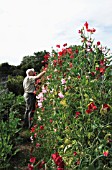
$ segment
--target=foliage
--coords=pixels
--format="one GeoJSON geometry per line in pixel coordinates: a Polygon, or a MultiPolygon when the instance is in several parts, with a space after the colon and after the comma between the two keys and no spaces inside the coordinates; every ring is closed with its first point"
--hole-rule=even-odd
{"type": "MultiPolygon", "coordinates": [[[[20,119],[20,121],[24,120],[23,119],[25,110],[25,101],[23,96],[19,95],[17,97],[16,95],[15,101],[12,106],[11,109],[11,111],[16,112],[17,112],[16,117],[20,119]]],[[[21,122],[20,122],[20,123],[21,123],[21,122]]]]}
{"type": "MultiPolygon", "coordinates": [[[[93,170],[106,169],[110,169],[112,166],[112,96],[112,82],[111,67],[110,63],[112,58],[109,54],[109,50],[103,47],[99,41],[96,44],[91,37],[96,30],[94,29],[89,29],[87,21],[83,28],[79,31],[81,38],[82,46],[73,46],[66,48],[67,44],[64,44],[62,50],[57,51],[53,50],[52,55],[47,58],[48,62],[47,70],[46,75],[42,81],[43,81],[42,91],[38,94],[37,99],[37,103],[36,105],[37,109],[35,113],[35,125],[31,129],[31,137],[33,145],[31,152],[32,157],[29,161],[29,169],[36,167],[38,169],[44,168],[61,170],[68,169],[74,170],[77,169],[89,169],[93,170]]],[[[56,47],[60,49],[60,44],[56,47]]]]}
{"type": "Polygon", "coordinates": [[[17,75],[19,76],[12,77],[14,76],[8,76],[7,87],[9,91],[14,93],[16,96],[21,95],[23,95],[23,78],[24,80],[23,76],[17,75]]]}
{"type": "Polygon", "coordinates": [[[15,155],[18,151],[18,149],[14,148],[14,146],[18,138],[17,137],[17,133],[21,130],[17,128],[17,127],[19,120],[19,119],[15,117],[15,112],[10,112],[8,120],[6,121],[1,120],[0,125],[0,168],[6,168],[10,165],[10,161],[11,157],[15,155]]]}
{"type": "Polygon", "coordinates": [[[0,112],[1,112],[0,116],[0,120],[7,120],[7,118],[8,118],[11,106],[14,104],[15,100],[15,95],[11,92],[8,93],[7,89],[4,89],[1,85],[0,89],[1,93],[0,91],[0,112]]]}
{"type": "Polygon", "coordinates": [[[0,87],[1,94],[0,101],[0,138],[0,168],[6,168],[10,166],[10,160],[18,151],[17,147],[15,147],[18,143],[19,139],[20,141],[19,133],[21,129],[21,120],[23,119],[24,109],[24,103],[23,96],[18,96],[16,97],[12,92],[8,92],[7,89],[2,88],[4,87],[0,87]]]}

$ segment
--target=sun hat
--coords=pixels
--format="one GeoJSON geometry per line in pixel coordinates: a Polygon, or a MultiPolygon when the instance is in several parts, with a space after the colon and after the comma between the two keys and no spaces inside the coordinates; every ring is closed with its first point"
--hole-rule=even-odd
{"type": "Polygon", "coordinates": [[[29,72],[33,71],[34,73],[34,69],[32,67],[31,69],[27,69],[26,72],[27,77],[29,74],[29,72]]]}

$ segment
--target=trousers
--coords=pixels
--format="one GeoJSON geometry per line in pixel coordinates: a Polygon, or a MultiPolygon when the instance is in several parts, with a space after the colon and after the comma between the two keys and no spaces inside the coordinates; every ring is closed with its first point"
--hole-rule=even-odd
{"type": "Polygon", "coordinates": [[[24,93],[24,97],[26,105],[26,107],[24,117],[24,125],[23,126],[27,128],[31,128],[32,124],[32,120],[34,115],[35,108],[36,96],[34,93],[24,93]]]}

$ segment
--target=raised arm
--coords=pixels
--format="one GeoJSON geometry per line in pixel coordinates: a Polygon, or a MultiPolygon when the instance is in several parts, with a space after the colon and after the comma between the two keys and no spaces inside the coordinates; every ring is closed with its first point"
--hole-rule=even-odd
{"type": "Polygon", "coordinates": [[[40,78],[44,75],[46,71],[43,71],[40,73],[36,76],[35,75],[35,79],[39,79],[40,78]]]}

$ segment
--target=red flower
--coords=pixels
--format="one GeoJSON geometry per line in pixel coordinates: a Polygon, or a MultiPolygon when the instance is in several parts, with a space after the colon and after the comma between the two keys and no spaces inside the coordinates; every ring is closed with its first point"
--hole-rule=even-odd
{"type": "Polygon", "coordinates": [[[77,154],[77,152],[74,152],[74,156],[78,155],[77,154]]]}
{"type": "Polygon", "coordinates": [[[88,105],[88,109],[86,111],[87,115],[88,114],[92,112],[97,109],[97,106],[92,102],[88,105]]]}
{"type": "Polygon", "coordinates": [[[101,66],[104,66],[105,62],[104,60],[101,60],[100,63],[101,66]]]}
{"type": "Polygon", "coordinates": [[[83,32],[81,30],[77,30],[79,31],[77,32],[81,34],[83,32]]]}
{"type": "Polygon", "coordinates": [[[57,53],[60,55],[58,56],[62,56],[63,54],[63,52],[61,51],[57,53]]]}
{"type": "Polygon", "coordinates": [[[67,43],[66,43],[62,45],[65,46],[63,47],[67,46],[67,43]]]}
{"type": "Polygon", "coordinates": [[[52,156],[51,156],[55,163],[59,168],[64,168],[64,161],[63,161],[61,156],[58,156],[60,155],[56,152],[57,153],[52,154],[52,156]]]}
{"type": "Polygon", "coordinates": [[[104,109],[109,110],[110,110],[110,106],[107,104],[103,104],[103,109],[106,110],[104,109]]]}
{"type": "Polygon", "coordinates": [[[87,32],[91,32],[91,29],[87,29],[87,32]]]}
{"type": "Polygon", "coordinates": [[[44,126],[42,124],[40,127],[40,130],[44,130],[44,126]]]}
{"type": "Polygon", "coordinates": [[[64,168],[60,168],[60,167],[55,170],[64,170],[64,168]]]}
{"type": "Polygon", "coordinates": [[[36,143],[36,148],[39,148],[41,145],[42,144],[36,143]]]}
{"type": "Polygon", "coordinates": [[[48,121],[51,123],[54,121],[51,119],[48,121]]]}
{"type": "Polygon", "coordinates": [[[79,79],[82,77],[79,75],[76,77],[79,79]]]}
{"type": "Polygon", "coordinates": [[[71,63],[69,63],[69,67],[72,68],[73,66],[73,64],[71,63]]]}
{"type": "Polygon", "coordinates": [[[75,51],[77,55],[79,51],[78,50],[77,48],[75,51]]]}
{"type": "Polygon", "coordinates": [[[59,155],[57,152],[51,155],[51,156],[54,161],[59,155]]]}
{"type": "Polygon", "coordinates": [[[97,30],[93,28],[92,31],[93,32],[95,32],[97,30]]]}
{"type": "Polygon", "coordinates": [[[44,56],[44,61],[47,62],[49,58],[50,54],[49,56],[49,53],[44,56]]]}
{"type": "Polygon", "coordinates": [[[69,54],[72,54],[72,49],[70,48],[68,48],[67,51],[69,54]]]}
{"type": "Polygon", "coordinates": [[[105,70],[105,68],[100,68],[100,73],[104,74],[105,70]]]}
{"type": "Polygon", "coordinates": [[[86,112],[88,114],[92,112],[92,110],[87,109],[86,112]]]}
{"type": "Polygon", "coordinates": [[[57,60],[53,60],[53,65],[56,66],[57,64],[57,60]]]}
{"type": "Polygon", "coordinates": [[[84,25],[86,28],[87,29],[88,29],[88,25],[87,21],[84,25]]]}
{"type": "Polygon", "coordinates": [[[74,57],[74,55],[70,55],[70,58],[73,59],[74,57]]]}
{"type": "Polygon", "coordinates": [[[100,70],[99,69],[99,67],[96,67],[96,71],[100,70]]]}
{"type": "Polygon", "coordinates": [[[55,161],[55,164],[61,168],[64,168],[64,163],[61,156],[59,156],[55,159],[54,163],[55,161]]]}
{"type": "Polygon", "coordinates": [[[75,118],[78,118],[80,114],[80,112],[76,112],[76,114],[75,118]]]}
{"type": "Polygon", "coordinates": [[[35,163],[36,159],[36,157],[32,157],[31,159],[30,157],[30,162],[33,163],[35,163]]]}
{"type": "Polygon", "coordinates": [[[110,154],[108,153],[110,152],[106,151],[102,153],[104,154],[103,155],[106,157],[110,154]]]}
{"type": "Polygon", "coordinates": [[[38,168],[41,169],[45,163],[45,161],[41,161],[38,165],[38,168]]]}
{"type": "Polygon", "coordinates": [[[92,110],[96,110],[97,109],[97,105],[96,107],[95,104],[93,102],[89,104],[88,109],[92,110]]]}
{"type": "Polygon", "coordinates": [[[91,72],[91,75],[94,76],[95,76],[95,72],[91,72]]]}
{"type": "Polygon", "coordinates": [[[32,126],[30,131],[31,133],[35,132],[35,128],[33,127],[32,126]]]}
{"type": "Polygon", "coordinates": [[[78,165],[80,165],[80,160],[79,160],[75,163],[78,165]]]}
{"type": "Polygon", "coordinates": [[[60,45],[56,45],[57,48],[60,48],[60,45]]]}
{"type": "Polygon", "coordinates": [[[97,47],[98,46],[101,44],[99,40],[97,43],[97,47]]]}
{"type": "Polygon", "coordinates": [[[33,168],[34,170],[33,165],[28,164],[28,170],[33,170],[33,168]]]}

